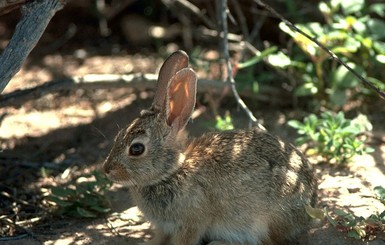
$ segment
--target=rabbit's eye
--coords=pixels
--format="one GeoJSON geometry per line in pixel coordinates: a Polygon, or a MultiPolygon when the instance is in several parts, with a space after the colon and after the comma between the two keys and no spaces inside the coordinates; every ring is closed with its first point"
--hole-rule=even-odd
{"type": "Polygon", "coordinates": [[[143,154],[144,150],[145,150],[145,146],[141,143],[135,143],[131,145],[129,149],[129,154],[134,156],[138,156],[142,154],[143,154]]]}

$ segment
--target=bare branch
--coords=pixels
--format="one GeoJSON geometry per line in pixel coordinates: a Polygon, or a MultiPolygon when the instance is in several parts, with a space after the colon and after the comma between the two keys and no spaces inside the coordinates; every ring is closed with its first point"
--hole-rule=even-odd
{"type": "Polygon", "coordinates": [[[26,2],[28,1],[26,0],[0,0],[0,15],[3,15],[10,12],[15,9],[19,7],[26,2]]]}
{"type": "Polygon", "coordinates": [[[196,6],[194,5],[190,2],[186,0],[162,0],[162,1],[166,6],[170,7],[175,2],[181,4],[179,5],[187,9],[193,13],[200,19],[201,19],[203,23],[212,29],[217,29],[214,27],[216,27],[214,23],[196,6]]]}
{"type": "Polygon", "coordinates": [[[250,124],[251,127],[254,123],[259,129],[266,130],[258,121],[250,110],[241,98],[236,88],[235,83],[233,76],[232,66],[231,66],[229,53],[228,46],[228,38],[227,40],[228,32],[227,20],[228,14],[227,0],[221,0],[221,8],[220,8],[222,24],[223,36],[223,51],[225,56],[227,67],[227,81],[230,85],[235,98],[236,98],[237,102],[246,113],[250,119],[251,123],[250,124]]]}
{"type": "Polygon", "coordinates": [[[47,0],[43,1],[35,1],[29,2],[21,7],[23,17],[17,25],[15,32],[9,43],[3,52],[0,57],[0,93],[2,92],[11,79],[20,69],[29,54],[36,45],[51,19],[57,11],[63,8],[64,4],[62,0],[47,0]]]}

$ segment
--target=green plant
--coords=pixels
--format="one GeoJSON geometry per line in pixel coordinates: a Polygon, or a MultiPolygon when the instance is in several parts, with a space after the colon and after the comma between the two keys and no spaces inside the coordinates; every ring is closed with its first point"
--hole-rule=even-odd
{"type": "Polygon", "coordinates": [[[385,204],[385,188],[381,186],[376,186],[374,189],[374,191],[376,195],[376,196],[381,202],[385,204]]]}
{"type": "Polygon", "coordinates": [[[216,118],[216,123],[215,128],[221,131],[230,130],[234,129],[234,125],[233,124],[232,119],[229,112],[226,112],[225,116],[223,119],[222,117],[218,115],[216,118]]]}
{"type": "Polygon", "coordinates": [[[99,172],[94,171],[91,176],[83,176],[78,179],[82,178],[86,181],[79,183],[75,186],[53,187],[51,189],[51,194],[45,198],[56,205],[60,214],[76,217],[94,218],[101,214],[106,213],[110,211],[110,204],[108,200],[105,196],[105,191],[111,186],[111,182],[99,172]]]}
{"type": "Polygon", "coordinates": [[[346,212],[342,210],[337,209],[333,212],[334,218],[325,210],[325,212],[328,222],[334,226],[338,230],[343,232],[347,232],[347,236],[357,239],[361,239],[366,238],[370,235],[375,235],[376,233],[380,233],[385,231],[385,211],[380,214],[372,214],[367,218],[361,217],[356,217],[351,213],[346,212]]]}
{"type": "Polygon", "coordinates": [[[316,115],[312,114],[305,118],[304,117],[303,123],[296,120],[292,120],[287,123],[292,127],[295,128],[300,135],[295,142],[299,144],[309,143],[310,150],[324,157],[327,161],[337,163],[345,163],[357,154],[360,155],[367,152],[371,152],[374,150],[369,147],[365,147],[364,141],[366,140],[364,133],[372,130],[372,126],[366,116],[360,115],[356,118],[352,120],[346,119],[343,112],[339,112],[336,116],[333,112],[323,112],[319,118],[316,115]]]}
{"type": "MultiPolygon", "coordinates": [[[[320,209],[307,206],[305,208],[308,215],[314,219],[318,219],[323,220],[326,216],[326,220],[336,229],[341,232],[346,232],[348,236],[357,239],[367,239],[371,240],[375,238],[376,234],[380,234],[385,232],[385,210],[380,213],[375,213],[371,214],[368,218],[354,216],[352,213],[337,209],[330,211],[326,208],[320,209]]],[[[378,186],[374,188],[375,195],[381,198],[385,198],[385,188],[378,186]]]]}
{"type": "MultiPolygon", "coordinates": [[[[332,0],[319,3],[319,10],[323,14],[325,23],[312,22],[295,25],[301,30],[314,37],[322,44],[327,47],[351,67],[381,89],[385,90],[385,83],[381,82],[385,77],[383,71],[385,64],[385,25],[385,21],[374,16],[385,17],[385,3],[368,5],[362,0],[332,0]]],[[[292,37],[299,49],[294,49],[290,57],[281,52],[271,55],[269,59],[270,63],[278,68],[285,69],[300,81],[295,90],[295,96],[314,96],[318,103],[318,107],[323,105],[330,108],[343,106],[347,100],[360,98],[372,92],[363,86],[359,80],[344,67],[330,58],[328,54],[311,41],[302,35],[290,29],[283,21],[279,27],[292,37]]]]}

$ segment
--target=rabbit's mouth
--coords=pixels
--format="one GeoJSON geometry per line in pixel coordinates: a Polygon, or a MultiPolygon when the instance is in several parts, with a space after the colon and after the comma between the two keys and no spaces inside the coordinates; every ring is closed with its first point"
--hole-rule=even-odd
{"type": "Polygon", "coordinates": [[[111,170],[107,173],[105,173],[108,178],[109,179],[114,182],[126,186],[133,186],[137,185],[136,181],[132,178],[131,178],[127,172],[128,171],[123,171],[120,169],[118,170],[111,170]]]}

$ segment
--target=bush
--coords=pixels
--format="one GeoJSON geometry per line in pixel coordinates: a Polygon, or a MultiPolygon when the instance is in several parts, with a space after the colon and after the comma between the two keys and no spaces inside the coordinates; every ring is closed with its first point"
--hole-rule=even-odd
{"type": "MultiPolygon", "coordinates": [[[[326,2],[320,2],[319,9],[325,18],[325,23],[312,22],[295,25],[300,29],[311,36],[315,37],[320,43],[327,47],[358,73],[365,77],[376,86],[383,90],[385,89],[385,84],[380,81],[385,79],[383,71],[385,62],[385,21],[374,16],[385,17],[385,3],[367,5],[364,0],[334,0],[326,2]]],[[[363,86],[359,80],[343,66],[331,59],[329,55],[310,40],[298,33],[291,30],[283,21],[279,27],[292,37],[299,49],[294,49],[290,57],[282,52],[271,55],[269,59],[278,68],[287,70],[299,83],[295,89],[295,96],[311,96],[315,98],[312,104],[319,108],[325,106],[332,109],[339,108],[351,99],[362,99],[371,94],[371,90],[363,86]]]]}
{"type": "Polygon", "coordinates": [[[366,116],[360,115],[353,120],[345,119],[344,113],[340,112],[336,115],[331,112],[323,112],[320,118],[313,114],[306,117],[303,122],[294,120],[287,122],[291,127],[295,128],[300,136],[296,141],[297,144],[302,144],[309,143],[310,150],[324,157],[326,161],[333,163],[345,163],[357,154],[359,155],[373,151],[371,147],[366,147],[364,142],[366,139],[364,133],[371,131],[372,126],[366,116]]]}

